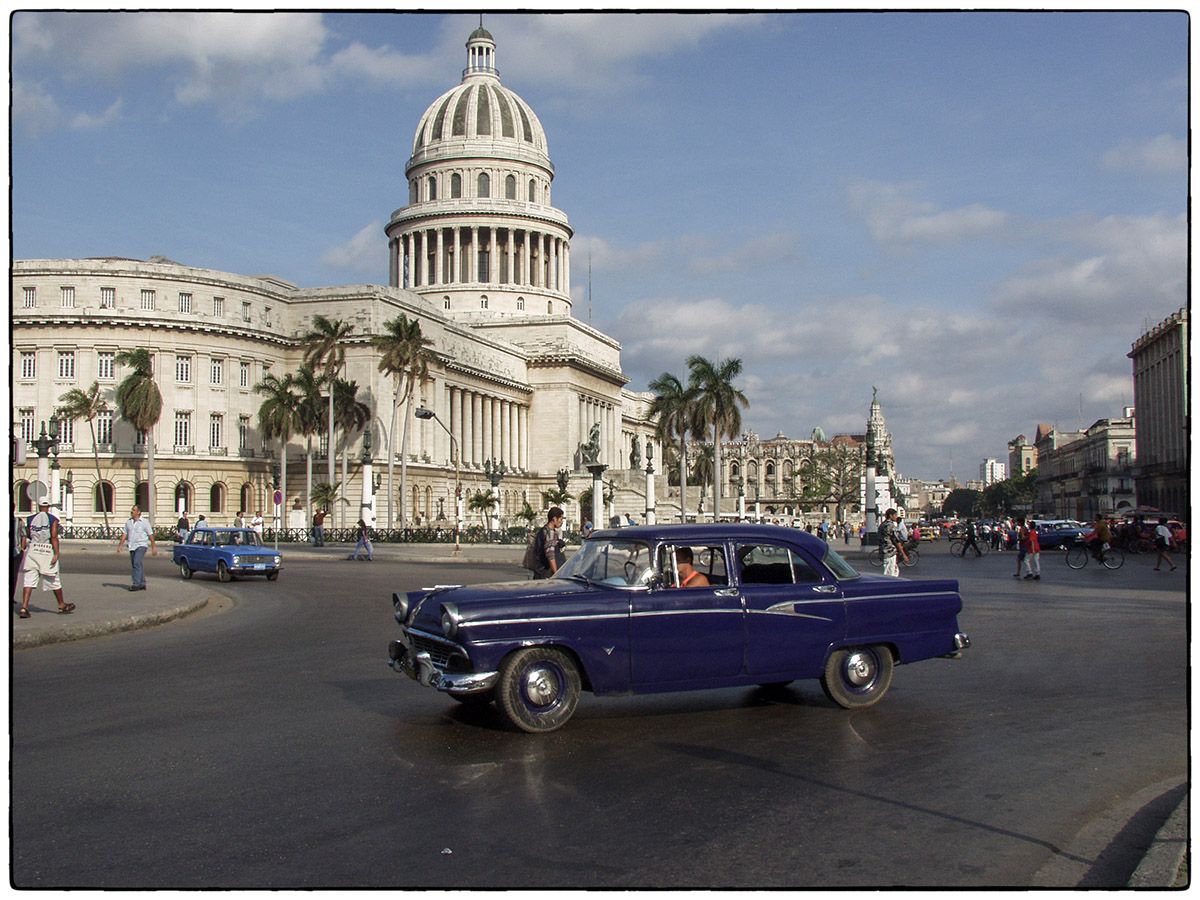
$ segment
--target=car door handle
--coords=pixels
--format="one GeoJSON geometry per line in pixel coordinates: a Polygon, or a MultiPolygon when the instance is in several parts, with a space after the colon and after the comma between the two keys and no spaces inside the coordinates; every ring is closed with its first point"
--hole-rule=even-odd
{"type": "Polygon", "coordinates": [[[739,595],[739,588],[723,588],[717,590],[714,592],[715,596],[726,597],[735,597],[739,595]]]}
{"type": "Polygon", "coordinates": [[[812,587],[814,592],[825,593],[836,593],[838,589],[836,585],[820,585],[812,587]]]}

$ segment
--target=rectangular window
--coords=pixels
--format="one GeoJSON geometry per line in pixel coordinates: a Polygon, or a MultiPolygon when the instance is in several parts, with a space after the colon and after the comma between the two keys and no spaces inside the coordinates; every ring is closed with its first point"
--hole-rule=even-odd
{"type": "Polygon", "coordinates": [[[32,308],[36,307],[36,287],[28,286],[23,288],[23,308],[32,308]]]}
{"type": "Polygon", "coordinates": [[[218,386],[223,384],[224,359],[211,359],[210,380],[211,385],[218,386]]]}
{"type": "Polygon", "coordinates": [[[110,409],[98,414],[96,420],[96,438],[98,443],[103,444],[112,444],[113,440],[113,413],[110,409]]]}
{"type": "Polygon", "coordinates": [[[248,301],[242,301],[242,320],[245,322],[251,322],[251,303],[248,301]]]}
{"type": "Polygon", "coordinates": [[[73,446],[74,442],[74,420],[63,417],[58,420],[59,430],[58,442],[60,445],[73,446]]]}
{"type": "Polygon", "coordinates": [[[141,448],[145,447],[147,439],[147,433],[144,429],[136,428],[135,431],[135,445],[137,448],[141,448]]]}
{"type": "Polygon", "coordinates": [[[31,408],[22,408],[19,413],[21,439],[25,442],[30,443],[36,439],[35,424],[35,411],[31,408]]]}
{"type": "Polygon", "coordinates": [[[23,379],[36,379],[36,351],[21,351],[21,358],[20,377],[23,379]]]}
{"type": "Polygon", "coordinates": [[[116,303],[115,292],[115,288],[107,287],[100,288],[100,308],[105,309],[115,309],[116,303]]]}
{"type": "Polygon", "coordinates": [[[264,322],[266,326],[270,327],[272,324],[272,319],[271,317],[272,309],[269,305],[264,308],[264,322]]]}
{"type": "Polygon", "coordinates": [[[213,301],[213,317],[223,317],[225,313],[224,307],[225,305],[224,297],[218,297],[214,296],[213,301]]]}
{"type": "Polygon", "coordinates": [[[177,447],[188,447],[191,445],[190,434],[191,412],[177,411],[175,415],[174,444],[177,447]]]}
{"type": "Polygon", "coordinates": [[[182,313],[191,313],[192,309],[192,294],[190,293],[180,292],[178,296],[179,304],[179,311],[182,313]]]}
{"type": "Polygon", "coordinates": [[[75,304],[75,290],[73,286],[64,286],[60,288],[60,306],[63,308],[74,308],[75,304]]]}
{"type": "Polygon", "coordinates": [[[223,447],[223,417],[219,414],[210,414],[210,440],[209,447],[214,449],[223,447]]]}
{"type": "Polygon", "coordinates": [[[101,380],[112,380],[114,377],[115,365],[115,353],[112,351],[97,351],[97,378],[101,380]]]}
{"type": "Polygon", "coordinates": [[[250,363],[242,360],[239,364],[239,387],[244,388],[248,388],[250,385],[250,363]]]}
{"type": "Polygon", "coordinates": [[[74,351],[58,351],[58,378],[69,380],[75,378],[75,355],[74,351]]]}
{"type": "Polygon", "coordinates": [[[155,310],[155,290],[143,289],[141,292],[141,310],[155,310]]]}
{"type": "Polygon", "coordinates": [[[248,447],[248,443],[250,428],[250,416],[239,416],[238,429],[239,450],[244,450],[248,447]]]}
{"type": "Polygon", "coordinates": [[[177,383],[191,383],[191,357],[184,355],[176,355],[176,366],[175,370],[177,383]]]}

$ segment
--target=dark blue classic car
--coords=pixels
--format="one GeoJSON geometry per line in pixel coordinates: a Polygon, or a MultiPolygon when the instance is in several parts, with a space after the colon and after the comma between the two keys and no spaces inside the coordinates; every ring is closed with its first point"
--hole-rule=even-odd
{"type": "Polygon", "coordinates": [[[277,580],[282,567],[282,557],[277,551],[263,544],[257,532],[248,528],[197,528],[189,533],[185,541],[174,546],[173,559],[184,579],[191,579],[193,572],[214,572],[222,582],[229,582],[234,575],[265,575],[268,580],[277,580]]]}
{"type": "Polygon", "coordinates": [[[956,624],[962,605],[956,580],[918,581],[858,573],[826,544],[810,534],[776,526],[718,524],[642,526],[594,532],[552,579],[477,586],[441,586],[392,596],[403,637],[390,643],[391,667],[468,704],[494,701],[509,725],[527,732],[553,731],[571,718],[583,689],[599,694],[658,692],[747,685],[777,685],[804,678],[819,678],[828,697],[849,710],[878,703],[890,685],[895,665],[936,657],[956,657],[970,642],[956,624]]]}

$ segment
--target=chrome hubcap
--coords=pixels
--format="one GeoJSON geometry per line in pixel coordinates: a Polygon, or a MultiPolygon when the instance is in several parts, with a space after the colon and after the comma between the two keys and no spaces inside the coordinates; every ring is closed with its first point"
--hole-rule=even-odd
{"type": "Polygon", "coordinates": [[[848,684],[857,689],[868,687],[875,678],[876,668],[875,661],[872,655],[864,651],[855,651],[847,657],[845,665],[845,673],[848,684]]]}
{"type": "Polygon", "coordinates": [[[556,701],[559,695],[560,687],[559,679],[552,669],[542,666],[532,667],[525,675],[524,684],[524,693],[531,704],[544,707],[556,701]]]}

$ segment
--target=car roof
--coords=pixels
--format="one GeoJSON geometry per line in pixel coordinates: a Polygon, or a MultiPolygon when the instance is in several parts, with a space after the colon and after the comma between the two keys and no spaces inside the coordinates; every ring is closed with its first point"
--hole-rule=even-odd
{"type": "Polygon", "coordinates": [[[692,545],[720,541],[725,539],[743,541],[749,540],[776,541],[784,540],[799,544],[818,556],[822,555],[829,546],[826,542],[808,532],[790,527],[749,523],[726,522],[720,523],[669,524],[639,525],[595,530],[587,540],[604,539],[618,539],[639,540],[649,542],[674,542],[692,545]]]}

